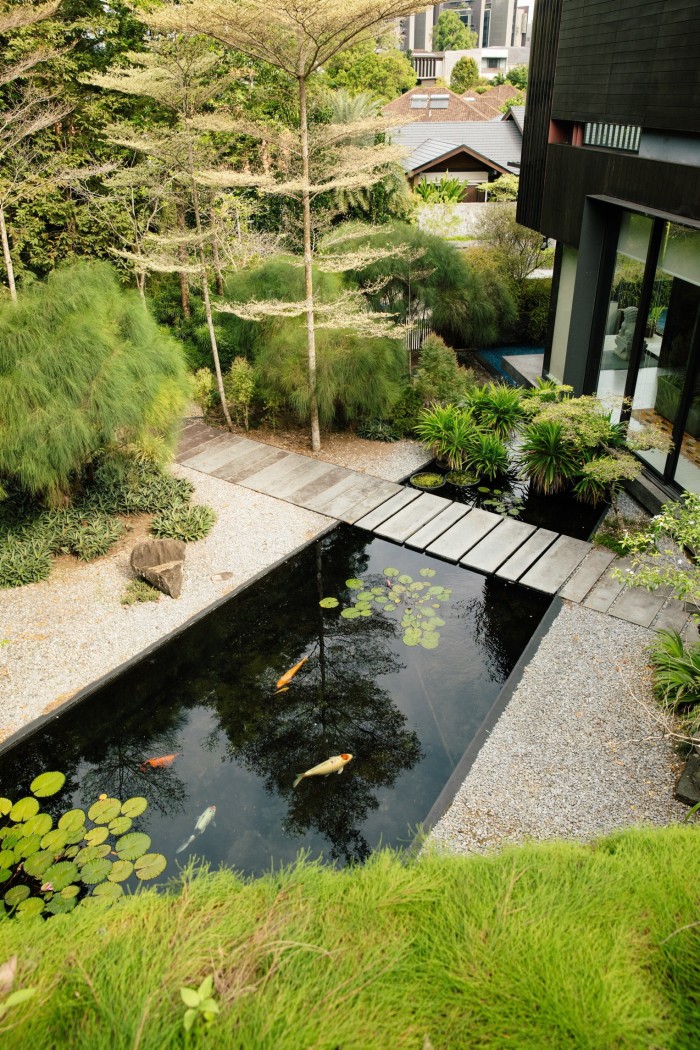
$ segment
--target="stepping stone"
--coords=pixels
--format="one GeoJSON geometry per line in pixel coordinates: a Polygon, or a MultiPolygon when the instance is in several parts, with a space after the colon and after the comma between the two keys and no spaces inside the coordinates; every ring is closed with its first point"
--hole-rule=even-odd
{"type": "Polygon", "coordinates": [[[178,448],[176,458],[180,459],[198,445],[202,445],[212,439],[228,436],[226,432],[207,426],[200,421],[195,421],[187,426],[181,433],[178,444],[178,448]]]}
{"type": "Polygon", "coordinates": [[[545,529],[538,529],[496,572],[497,576],[513,582],[517,581],[555,541],[559,534],[545,529]]]}
{"type": "Polygon", "coordinates": [[[593,549],[570,579],[559,592],[560,597],[576,603],[580,603],[599,579],[616,556],[612,551],[601,549],[593,549]]]}
{"type": "Polygon", "coordinates": [[[653,623],[653,629],[658,631],[662,629],[671,630],[675,630],[681,635],[689,620],[689,614],[683,602],[671,597],[664,605],[653,623]]]}
{"type": "Polygon", "coordinates": [[[629,587],[625,590],[609,610],[609,614],[617,618],[648,628],[664,604],[668,595],[662,591],[650,592],[640,588],[629,587]]]}
{"type": "Polygon", "coordinates": [[[406,546],[421,551],[443,534],[453,525],[468,513],[468,509],[466,505],[454,502],[449,504],[434,518],[406,540],[406,546]]]}
{"type": "Polygon", "coordinates": [[[419,498],[420,494],[414,489],[402,488],[369,513],[354,522],[358,527],[369,531],[373,531],[400,510],[419,498]]]}
{"type": "Polygon", "coordinates": [[[286,453],[284,458],[263,467],[240,483],[244,486],[265,494],[284,498],[284,493],[295,486],[295,479],[300,484],[311,460],[294,453],[286,453]]]}
{"type": "Polygon", "coordinates": [[[260,471],[263,467],[283,460],[289,454],[284,451],[273,446],[259,444],[250,452],[243,450],[241,455],[233,457],[226,464],[214,471],[213,475],[231,483],[241,484],[251,476],[260,471]]]}
{"type": "Polygon", "coordinates": [[[524,543],[535,530],[535,526],[510,519],[502,519],[500,524],[478,543],[460,559],[460,565],[485,573],[492,573],[524,543]]]}
{"type": "Polygon", "coordinates": [[[252,458],[257,464],[260,451],[272,447],[244,439],[242,439],[231,447],[229,459],[220,466],[210,472],[213,476],[228,480],[228,475],[230,470],[242,464],[247,464],[252,458]]]}
{"type": "Polygon", "coordinates": [[[521,577],[520,583],[548,594],[555,594],[592,548],[590,543],[567,536],[561,535],[529,571],[521,577]]]}
{"type": "Polygon", "coordinates": [[[188,467],[209,474],[224,464],[234,453],[235,448],[242,439],[233,438],[228,436],[222,436],[195,447],[179,462],[188,467]]]}
{"type": "Polygon", "coordinates": [[[341,519],[349,524],[355,524],[369,512],[381,506],[389,497],[401,492],[402,487],[390,482],[384,482],[374,478],[373,483],[366,491],[365,495],[358,501],[351,504],[341,515],[341,519]]]}
{"type": "Polygon", "coordinates": [[[430,494],[423,493],[416,500],[405,507],[374,530],[376,535],[402,544],[409,537],[434,518],[444,509],[447,501],[443,498],[430,494]]]}
{"type": "MultiPolygon", "coordinates": [[[[607,613],[613,602],[626,586],[625,582],[613,578],[608,572],[596,585],[582,604],[587,608],[600,612],[607,613]]],[[[624,572],[629,566],[629,560],[621,559],[616,562],[615,568],[624,572]]]]}
{"type": "Polygon", "coordinates": [[[342,520],[356,520],[351,511],[359,505],[362,509],[357,510],[357,517],[361,517],[399,490],[399,486],[393,483],[380,481],[376,478],[346,470],[338,481],[316,496],[309,497],[305,504],[308,509],[342,520]]]}
{"type": "Polygon", "coordinates": [[[427,552],[456,563],[474,546],[499,524],[501,518],[497,515],[480,509],[474,508],[428,547],[427,552]]]}

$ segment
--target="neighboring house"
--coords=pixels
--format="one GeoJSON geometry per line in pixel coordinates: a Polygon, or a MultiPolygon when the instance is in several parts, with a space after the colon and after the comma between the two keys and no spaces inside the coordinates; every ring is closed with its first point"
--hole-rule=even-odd
{"type": "Polygon", "coordinates": [[[490,107],[482,107],[471,101],[467,102],[457,94],[449,89],[426,85],[413,88],[384,106],[382,111],[385,115],[399,119],[408,117],[413,121],[449,122],[462,121],[489,120],[494,114],[490,107]]]}
{"type": "Polygon", "coordinates": [[[539,0],[531,56],[527,114],[518,205],[518,221],[557,241],[551,319],[542,373],[572,385],[576,393],[625,396],[614,411],[633,428],[641,422],[656,421],[674,439],[671,453],[640,452],[648,482],[662,499],[683,489],[700,493],[700,23],[697,0],[673,0],[673,17],[664,17],[667,8],[657,0],[621,0],[605,5],[605,18],[582,18],[581,0],[539,0]]]}
{"type": "Polygon", "coordinates": [[[434,122],[430,124],[419,122],[398,128],[391,132],[392,141],[401,144],[410,151],[402,163],[412,188],[422,179],[437,182],[448,173],[464,183],[464,202],[473,202],[481,199],[477,192],[477,186],[507,173],[519,173],[522,133],[513,121],[480,121],[476,122],[434,122]]]}

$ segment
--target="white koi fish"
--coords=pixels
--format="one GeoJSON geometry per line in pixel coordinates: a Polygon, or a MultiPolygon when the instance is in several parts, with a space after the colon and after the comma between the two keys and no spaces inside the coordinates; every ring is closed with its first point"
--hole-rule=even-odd
{"type": "Polygon", "coordinates": [[[302,773],[298,774],[293,784],[294,789],[299,784],[302,779],[313,776],[327,776],[333,773],[342,773],[344,767],[353,757],[351,754],[344,753],[332,757],[302,773]]]}
{"type": "Polygon", "coordinates": [[[179,853],[185,850],[194,840],[198,834],[202,834],[210,824],[214,822],[214,818],[216,811],[216,806],[209,806],[198,818],[195,824],[195,832],[174,852],[179,853]]]}

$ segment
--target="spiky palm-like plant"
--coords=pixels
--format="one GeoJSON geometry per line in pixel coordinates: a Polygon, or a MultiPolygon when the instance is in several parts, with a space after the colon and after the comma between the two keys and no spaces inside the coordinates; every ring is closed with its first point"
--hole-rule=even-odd
{"type": "Polygon", "coordinates": [[[464,470],[467,452],[474,435],[474,423],[470,411],[454,405],[449,404],[444,406],[434,405],[422,411],[415,427],[415,433],[437,459],[448,466],[450,470],[464,470]]]}
{"type": "Polygon", "coordinates": [[[522,394],[520,389],[499,383],[489,383],[484,386],[475,388],[470,391],[467,399],[479,428],[494,433],[503,440],[507,439],[517,427],[525,415],[522,403],[522,394]]]}
{"type": "Polygon", "coordinates": [[[480,479],[495,480],[498,476],[507,473],[509,466],[508,452],[503,442],[497,433],[490,433],[475,429],[471,435],[465,453],[465,468],[480,479]]]}
{"type": "Polygon", "coordinates": [[[684,720],[687,728],[694,732],[700,728],[700,668],[700,643],[692,644],[686,647],[678,631],[662,629],[658,633],[650,648],[652,672],[652,683],[654,694],[664,706],[673,710],[681,709],[685,711],[684,720]]]}
{"type": "Polygon", "coordinates": [[[578,472],[580,464],[579,460],[571,446],[565,439],[563,425],[557,422],[547,421],[534,421],[525,430],[523,443],[520,449],[520,455],[523,472],[536,489],[547,495],[562,491],[578,472]]]}

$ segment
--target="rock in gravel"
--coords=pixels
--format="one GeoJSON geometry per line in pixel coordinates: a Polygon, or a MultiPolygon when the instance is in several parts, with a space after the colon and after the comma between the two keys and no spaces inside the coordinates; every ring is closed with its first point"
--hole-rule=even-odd
{"type": "Polygon", "coordinates": [[[179,598],[182,589],[183,575],[183,561],[171,561],[149,568],[140,569],[140,575],[147,581],[163,593],[173,598],[179,598]]]}

